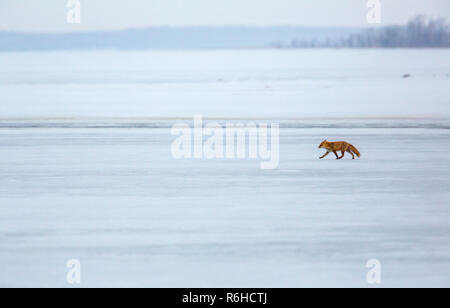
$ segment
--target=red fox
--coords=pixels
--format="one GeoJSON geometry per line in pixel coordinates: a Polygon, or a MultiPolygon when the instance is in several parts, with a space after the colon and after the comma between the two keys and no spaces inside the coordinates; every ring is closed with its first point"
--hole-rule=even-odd
{"type": "Polygon", "coordinates": [[[354,153],[355,154],[359,157],[360,157],[360,152],[352,145],[344,141],[332,142],[330,142],[326,140],[324,140],[319,146],[319,148],[323,148],[327,150],[327,152],[322,156],[319,158],[321,159],[325,157],[331,152],[335,153],[336,159],[341,159],[345,156],[344,155],[346,151],[352,155],[352,159],[355,159],[354,153]],[[340,151],[342,156],[338,156],[337,152],[340,151]]]}

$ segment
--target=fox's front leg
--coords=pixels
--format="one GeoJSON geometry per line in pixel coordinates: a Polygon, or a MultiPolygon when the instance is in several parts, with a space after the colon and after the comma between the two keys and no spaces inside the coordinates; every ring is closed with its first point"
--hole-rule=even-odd
{"type": "Polygon", "coordinates": [[[335,153],[336,159],[339,159],[339,157],[336,151],[333,151],[334,155],[335,153]]]}
{"type": "Polygon", "coordinates": [[[324,155],[319,158],[322,159],[327,156],[330,152],[328,150],[324,155]]]}

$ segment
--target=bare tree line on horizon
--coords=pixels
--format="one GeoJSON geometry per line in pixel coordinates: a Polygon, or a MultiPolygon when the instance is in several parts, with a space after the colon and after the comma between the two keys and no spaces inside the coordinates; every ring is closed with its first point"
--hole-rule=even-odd
{"type": "Polygon", "coordinates": [[[273,47],[280,48],[446,48],[450,47],[450,25],[445,18],[431,18],[421,15],[409,21],[406,25],[400,26],[387,26],[379,28],[371,28],[360,33],[350,34],[346,37],[341,38],[337,40],[299,40],[295,39],[288,43],[278,42],[273,44],[273,47]]]}

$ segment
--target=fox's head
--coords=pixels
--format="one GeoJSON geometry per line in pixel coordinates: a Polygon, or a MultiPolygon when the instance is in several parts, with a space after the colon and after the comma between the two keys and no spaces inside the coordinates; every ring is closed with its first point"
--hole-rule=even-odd
{"type": "Polygon", "coordinates": [[[328,142],[329,141],[325,140],[322,142],[321,143],[319,146],[319,148],[321,148],[325,147],[328,142]]]}

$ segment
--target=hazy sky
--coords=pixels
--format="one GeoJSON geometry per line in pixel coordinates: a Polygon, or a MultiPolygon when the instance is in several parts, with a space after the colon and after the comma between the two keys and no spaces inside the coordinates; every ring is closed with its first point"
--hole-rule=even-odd
{"type": "MultiPolygon", "coordinates": [[[[66,23],[67,0],[0,0],[0,30],[35,31],[79,31],[167,25],[173,26],[196,25],[302,25],[325,26],[367,26],[366,16],[367,12],[366,4],[368,0],[80,0],[81,6],[82,20],[81,24],[70,25],[66,23]]],[[[404,23],[413,16],[420,14],[450,18],[450,0],[381,0],[382,24],[399,24],[404,23]]]]}

